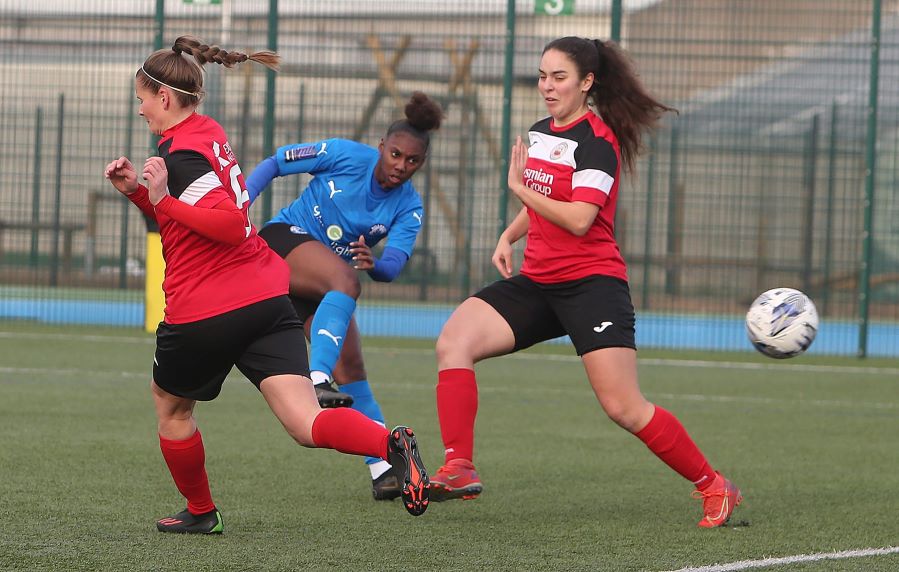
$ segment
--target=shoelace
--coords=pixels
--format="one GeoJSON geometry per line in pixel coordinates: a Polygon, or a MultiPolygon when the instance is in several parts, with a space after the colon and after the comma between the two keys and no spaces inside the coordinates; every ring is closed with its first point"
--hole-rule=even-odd
{"type": "Polygon", "coordinates": [[[697,490],[692,491],[691,497],[695,499],[703,499],[718,496],[726,497],[728,492],[726,487],[714,492],[708,492],[705,490],[701,491],[697,490]]]}

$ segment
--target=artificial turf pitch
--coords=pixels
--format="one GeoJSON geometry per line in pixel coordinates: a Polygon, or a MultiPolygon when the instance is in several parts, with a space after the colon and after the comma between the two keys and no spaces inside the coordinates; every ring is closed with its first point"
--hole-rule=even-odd
{"type": "MultiPolygon", "coordinates": [[[[474,459],[486,489],[479,500],[433,504],[422,518],[409,517],[398,502],[372,501],[368,473],[361,459],[297,446],[282,429],[256,390],[235,371],[217,400],[197,406],[213,494],[226,522],[221,537],[163,535],[155,531],[154,520],[184,508],[159,452],[149,382],[154,337],[133,330],[42,326],[0,321],[0,570],[59,570],[242,570],[669,570],[770,557],[899,546],[899,362],[805,356],[779,363],[754,354],[640,353],[641,386],[648,398],[677,414],[713,465],[741,487],[746,499],[726,529],[697,529],[701,503],[690,498],[691,485],[664,466],[635,438],[608,421],[593,396],[580,363],[566,347],[549,347],[479,364],[480,405],[474,459]]],[[[435,407],[436,370],[431,343],[369,338],[364,345],[369,377],[390,425],[407,424],[415,428],[425,463],[433,473],[443,460],[435,407]]],[[[899,553],[783,565],[777,571],[899,570],[899,553]]]]}

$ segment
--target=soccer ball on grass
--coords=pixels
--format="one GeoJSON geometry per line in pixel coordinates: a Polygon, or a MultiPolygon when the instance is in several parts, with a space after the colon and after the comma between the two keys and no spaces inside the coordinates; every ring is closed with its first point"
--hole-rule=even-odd
{"type": "Polygon", "coordinates": [[[801,354],[808,349],[814,340],[818,329],[819,320],[815,306],[809,298],[801,291],[789,288],[775,288],[762,293],[751,305],[746,317],[746,329],[749,339],[757,350],[766,356],[778,359],[790,358],[801,354]]]}

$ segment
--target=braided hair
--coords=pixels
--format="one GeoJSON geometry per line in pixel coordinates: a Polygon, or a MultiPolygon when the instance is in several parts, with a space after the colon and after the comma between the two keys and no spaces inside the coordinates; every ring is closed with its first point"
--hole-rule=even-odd
{"type": "Polygon", "coordinates": [[[160,87],[165,86],[174,90],[173,95],[183,107],[197,106],[204,96],[202,67],[207,63],[215,63],[231,69],[237,64],[250,60],[277,71],[280,58],[276,53],[269,51],[262,51],[246,54],[241,52],[224,50],[218,46],[204,44],[192,36],[186,35],[178,38],[170,49],[161,49],[150,55],[136,73],[136,78],[139,84],[154,93],[158,92],[160,87]],[[193,61],[183,56],[190,55],[193,61]]]}

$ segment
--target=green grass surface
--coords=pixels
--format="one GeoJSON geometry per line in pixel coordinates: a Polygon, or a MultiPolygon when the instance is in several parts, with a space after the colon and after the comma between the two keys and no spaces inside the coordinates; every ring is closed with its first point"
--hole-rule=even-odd
{"type": "MultiPolygon", "coordinates": [[[[133,330],[49,327],[0,321],[0,570],[241,570],[667,570],[752,559],[899,545],[899,362],[803,357],[780,363],[750,354],[640,353],[641,386],[649,398],[677,414],[714,465],[742,487],[746,499],[733,518],[735,526],[714,530],[699,530],[700,504],[690,498],[690,485],[658,461],[637,439],[618,428],[602,414],[578,362],[564,346],[545,347],[516,356],[491,360],[479,366],[480,403],[475,459],[486,489],[477,501],[435,504],[419,519],[407,515],[398,502],[378,503],[371,500],[368,472],[359,458],[295,446],[268,410],[257,391],[235,372],[218,399],[197,407],[214,497],[225,517],[225,534],[216,538],[157,534],[153,520],[184,508],[160,455],[148,385],[154,338],[133,330]]],[[[433,472],[443,460],[434,400],[435,364],[430,344],[373,338],[365,345],[369,375],[390,424],[409,424],[416,429],[426,464],[433,472]]],[[[899,554],[778,566],[777,571],[898,570],[899,554]]]]}

